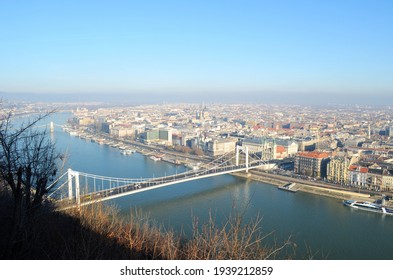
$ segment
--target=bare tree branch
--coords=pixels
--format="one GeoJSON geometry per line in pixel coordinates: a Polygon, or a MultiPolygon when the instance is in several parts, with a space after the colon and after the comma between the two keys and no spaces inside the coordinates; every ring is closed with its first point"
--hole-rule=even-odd
{"type": "Polygon", "coordinates": [[[48,187],[55,187],[51,183],[55,181],[58,170],[58,166],[61,156],[56,150],[54,145],[49,138],[46,130],[40,130],[36,128],[37,124],[55,111],[52,111],[39,115],[32,120],[15,127],[11,110],[3,110],[3,105],[0,99],[0,176],[4,181],[6,187],[11,189],[14,201],[14,223],[16,228],[20,228],[28,217],[33,215],[35,210],[42,205],[43,197],[48,191],[48,187]]]}

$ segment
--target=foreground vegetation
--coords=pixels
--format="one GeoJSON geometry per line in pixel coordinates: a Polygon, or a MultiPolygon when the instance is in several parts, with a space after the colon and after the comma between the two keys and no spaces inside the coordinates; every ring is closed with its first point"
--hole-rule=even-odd
{"type": "Polygon", "coordinates": [[[212,217],[207,225],[198,225],[195,218],[192,238],[187,239],[161,227],[156,225],[144,216],[140,214],[135,215],[127,222],[120,218],[115,208],[98,205],[84,208],[80,211],[72,210],[65,212],[57,211],[49,206],[42,207],[30,221],[21,229],[18,240],[10,241],[8,232],[12,229],[12,219],[11,202],[9,193],[3,191],[0,196],[0,253],[2,259],[142,259],[201,259],[205,260],[214,259],[260,259],[287,258],[291,253],[292,246],[289,241],[277,246],[269,248],[264,245],[265,236],[260,235],[260,219],[258,218],[250,224],[244,224],[241,217],[230,217],[224,225],[217,226],[212,217]]]}

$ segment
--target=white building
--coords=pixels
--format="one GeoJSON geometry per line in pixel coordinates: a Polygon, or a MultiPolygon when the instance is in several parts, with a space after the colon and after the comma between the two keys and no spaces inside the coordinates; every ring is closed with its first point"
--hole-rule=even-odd
{"type": "Polygon", "coordinates": [[[275,159],[276,157],[276,153],[277,147],[276,143],[274,139],[268,138],[259,137],[257,138],[247,138],[242,141],[242,146],[247,147],[248,147],[248,151],[251,153],[255,153],[260,154],[262,159],[265,160],[275,159]]]}
{"type": "Polygon", "coordinates": [[[247,146],[250,152],[257,153],[261,154],[262,159],[264,160],[277,159],[295,156],[298,152],[298,144],[293,141],[285,139],[278,139],[270,138],[259,137],[255,138],[247,138],[243,140],[243,146],[247,146]]]}
{"type": "Polygon", "coordinates": [[[366,187],[369,175],[368,177],[368,168],[366,167],[359,166],[355,165],[351,165],[349,168],[348,173],[348,180],[349,184],[362,187],[366,187]]]}
{"type": "Polygon", "coordinates": [[[208,142],[207,145],[207,153],[211,156],[218,156],[234,151],[236,146],[237,140],[232,138],[225,138],[223,139],[214,139],[208,142]]]}

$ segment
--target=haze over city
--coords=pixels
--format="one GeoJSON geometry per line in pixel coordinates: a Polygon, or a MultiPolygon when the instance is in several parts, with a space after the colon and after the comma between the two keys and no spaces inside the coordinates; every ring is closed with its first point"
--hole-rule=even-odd
{"type": "Polygon", "coordinates": [[[0,32],[1,36],[0,53],[0,94],[5,99],[29,99],[33,101],[101,101],[146,103],[163,102],[220,102],[321,104],[332,103],[365,104],[389,104],[392,93],[393,60],[392,1],[386,1],[191,1],[76,1],[57,2],[49,1],[11,1],[2,3],[0,14],[0,32]]]}

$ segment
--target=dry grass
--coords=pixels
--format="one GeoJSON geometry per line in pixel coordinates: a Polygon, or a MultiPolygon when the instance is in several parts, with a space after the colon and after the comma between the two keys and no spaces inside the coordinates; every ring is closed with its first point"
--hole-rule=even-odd
{"type": "Polygon", "coordinates": [[[273,259],[278,257],[283,258],[288,258],[288,249],[292,249],[292,244],[289,239],[281,244],[268,248],[266,240],[271,234],[261,235],[261,218],[257,217],[249,223],[244,223],[241,216],[230,216],[223,225],[218,226],[211,214],[208,223],[200,226],[197,222],[198,218],[194,218],[192,238],[188,239],[182,238],[173,232],[155,224],[146,216],[138,212],[127,222],[122,221],[118,216],[114,208],[103,207],[98,205],[88,208],[84,208],[79,214],[83,225],[115,241],[134,254],[129,257],[139,259],[166,259],[215,260],[273,259]]]}
{"type": "Polygon", "coordinates": [[[263,235],[261,232],[261,226],[262,218],[258,216],[252,221],[244,224],[242,216],[234,215],[230,216],[223,225],[217,226],[214,218],[210,214],[208,223],[203,225],[200,230],[196,218],[194,219],[193,234],[193,238],[187,242],[184,253],[187,259],[208,260],[241,260],[264,259],[271,259],[277,257],[279,253],[283,252],[284,248],[289,248],[292,244],[289,239],[279,246],[269,248],[266,244],[269,242],[263,242],[272,234],[263,235]]]}
{"type": "MultiPolygon", "coordinates": [[[[266,246],[266,239],[270,235],[261,235],[261,218],[257,217],[249,223],[244,223],[241,216],[233,216],[228,218],[224,225],[217,226],[212,216],[207,224],[199,225],[196,218],[194,219],[193,234],[190,239],[184,239],[173,232],[155,224],[147,217],[139,212],[126,222],[119,217],[117,210],[113,207],[106,207],[96,204],[79,210],[69,210],[65,213],[54,211],[50,209],[42,209],[19,235],[19,240],[13,240],[11,254],[0,254],[1,259],[172,259],[212,260],[245,259],[264,259],[287,258],[286,252],[292,247],[289,240],[281,244],[270,248],[266,246]]],[[[0,252],[5,252],[4,248],[10,245],[6,233],[10,226],[9,211],[6,207],[8,199],[2,196],[0,210],[0,222],[2,226],[0,232],[0,252]]]]}

